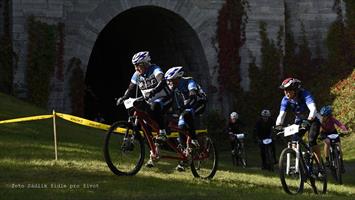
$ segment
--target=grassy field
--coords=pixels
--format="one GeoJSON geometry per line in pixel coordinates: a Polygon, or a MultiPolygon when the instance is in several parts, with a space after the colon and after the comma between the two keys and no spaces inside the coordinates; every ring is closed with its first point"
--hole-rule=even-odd
{"type": "MultiPolygon", "coordinates": [[[[81,126],[58,119],[57,127],[59,160],[54,161],[53,133],[52,120],[46,120],[7,124],[0,125],[0,199],[205,199],[297,199],[354,199],[355,193],[355,164],[353,147],[355,143],[354,135],[344,138],[347,172],[344,178],[344,185],[335,185],[331,176],[329,185],[328,194],[320,196],[312,193],[309,186],[305,186],[306,190],[302,195],[294,196],[288,195],[283,191],[277,174],[259,170],[258,149],[253,143],[249,147],[250,152],[249,156],[251,167],[246,169],[234,168],[231,164],[228,152],[220,152],[220,166],[214,179],[209,181],[194,178],[189,170],[182,172],[175,171],[176,162],[161,160],[155,168],[149,169],[145,167],[134,177],[117,177],[108,168],[104,160],[102,151],[105,132],[100,130],[81,126]]],[[[0,120],[26,116],[48,114],[48,112],[37,108],[6,95],[0,94],[0,120]]]]}

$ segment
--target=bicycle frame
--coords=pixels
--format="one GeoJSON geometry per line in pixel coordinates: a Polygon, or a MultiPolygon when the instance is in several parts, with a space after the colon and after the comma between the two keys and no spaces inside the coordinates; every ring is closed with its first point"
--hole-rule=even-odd
{"type": "MultiPolygon", "coordinates": [[[[155,158],[158,154],[157,149],[157,145],[154,143],[153,138],[152,132],[154,132],[158,133],[159,131],[158,124],[145,112],[140,110],[136,107],[134,106],[133,116],[131,116],[135,119],[134,124],[137,128],[138,130],[138,126],[139,124],[143,132],[144,137],[147,139],[148,145],[152,153],[155,158]]],[[[186,161],[189,159],[188,156],[173,143],[167,139],[166,144],[173,150],[178,154],[178,156],[160,155],[159,154],[159,158],[168,159],[172,159],[186,161]]],[[[177,126],[177,123],[172,122],[174,121],[169,121],[168,128],[172,131],[181,133],[186,135],[187,139],[187,144],[190,144],[191,139],[187,131],[179,129],[177,126]]],[[[192,158],[195,160],[202,159],[206,158],[206,156],[204,157],[192,158]]]]}
{"type": "MultiPolygon", "coordinates": [[[[296,152],[296,156],[295,167],[296,172],[299,172],[300,166],[300,162],[303,162],[305,170],[303,171],[305,172],[307,177],[311,176],[310,175],[310,167],[308,163],[306,161],[303,156],[303,153],[305,154],[307,153],[312,154],[312,152],[310,148],[301,140],[302,141],[293,141],[288,143],[288,148],[292,148],[296,152]],[[300,146],[300,145],[304,147],[306,151],[306,152],[302,152],[300,146]]],[[[286,162],[287,164],[286,169],[286,173],[289,174],[290,170],[290,156],[288,153],[286,162]]]]}

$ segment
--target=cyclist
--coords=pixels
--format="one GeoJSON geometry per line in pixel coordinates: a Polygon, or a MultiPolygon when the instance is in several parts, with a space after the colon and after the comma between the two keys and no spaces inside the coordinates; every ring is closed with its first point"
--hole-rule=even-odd
{"type": "MultiPolygon", "coordinates": [[[[191,139],[191,144],[195,146],[195,147],[199,146],[197,139],[194,122],[195,116],[203,113],[205,109],[207,101],[207,97],[205,93],[200,86],[193,78],[189,77],[183,77],[184,73],[184,70],[182,66],[177,66],[169,69],[165,74],[165,78],[169,87],[172,91],[174,105],[175,109],[179,114],[178,127],[181,129],[186,129],[190,135],[191,139]]],[[[177,167],[177,170],[181,171],[185,170],[182,162],[181,161],[177,167]]],[[[179,138],[180,142],[185,141],[182,134],[179,138]]]]}
{"type": "MultiPolygon", "coordinates": [[[[320,115],[322,116],[321,121],[321,137],[324,141],[324,153],[326,161],[326,165],[329,166],[329,153],[330,141],[327,137],[327,135],[333,134],[337,134],[338,133],[336,128],[335,127],[336,124],[342,131],[347,132],[349,132],[348,131],[347,127],[337,120],[332,114],[332,107],[328,105],[323,107],[320,110],[320,115]]],[[[342,156],[341,155],[341,161],[342,171],[345,172],[342,156]]],[[[340,143],[340,139],[339,142],[340,154],[342,155],[342,153],[340,143]]]]}
{"type": "Polygon", "coordinates": [[[320,122],[317,116],[317,111],[315,102],[313,97],[310,92],[301,87],[301,81],[297,79],[293,78],[286,78],[282,83],[279,88],[283,90],[285,95],[282,99],[279,114],[276,121],[276,129],[279,129],[283,123],[285,118],[287,109],[290,109],[295,115],[295,124],[300,124],[300,129],[299,134],[294,135],[293,140],[297,140],[304,135],[307,130],[309,131],[308,137],[308,141],[311,148],[316,153],[318,158],[321,158],[320,149],[316,141],[319,134],[320,126],[320,122]]]}
{"type": "MultiPolygon", "coordinates": [[[[164,115],[166,111],[171,105],[172,101],[171,96],[171,92],[166,83],[164,79],[164,74],[160,67],[154,64],[151,64],[151,59],[148,51],[143,51],[135,54],[132,58],[132,63],[136,70],[132,77],[129,85],[123,96],[117,100],[117,105],[122,103],[126,99],[130,97],[135,91],[134,87],[138,86],[145,100],[143,103],[142,107],[157,123],[159,127],[159,131],[157,139],[163,141],[167,141],[166,131],[166,127],[164,115]]],[[[151,155],[151,159],[148,161],[147,166],[150,167],[154,166],[152,157],[151,155]]]]}
{"type": "Polygon", "coordinates": [[[233,156],[236,153],[234,149],[236,142],[239,142],[235,134],[241,134],[242,132],[241,128],[245,127],[244,126],[244,123],[240,121],[239,116],[237,112],[232,112],[230,115],[228,123],[227,130],[229,137],[232,151],[231,152],[233,156]]]}
{"type": "MultiPolygon", "coordinates": [[[[264,138],[265,139],[271,139],[272,133],[272,128],[275,123],[275,121],[271,118],[271,114],[270,110],[265,109],[261,111],[261,116],[256,123],[255,128],[255,133],[258,140],[259,145],[260,149],[260,153],[262,164],[262,170],[267,169],[266,163],[265,146],[263,143],[264,138]]],[[[273,140],[270,144],[272,149],[273,163],[276,164],[275,146],[273,140]]]]}

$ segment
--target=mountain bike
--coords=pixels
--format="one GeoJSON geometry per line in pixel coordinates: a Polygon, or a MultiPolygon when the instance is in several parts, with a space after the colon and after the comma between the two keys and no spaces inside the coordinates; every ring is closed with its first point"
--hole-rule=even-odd
{"type": "MultiPolygon", "coordinates": [[[[285,192],[289,194],[298,194],[303,192],[304,188],[304,183],[310,184],[315,194],[322,193],[326,193],[327,189],[327,177],[325,168],[322,159],[317,157],[317,154],[314,153],[308,144],[306,144],[301,137],[298,141],[294,141],[288,142],[287,146],[281,153],[279,160],[279,174],[282,186],[285,192]]],[[[283,128],[284,129],[276,134],[278,135],[283,133],[285,137],[288,137],[295,134],[298,134],[301,129],[299,125],[293,124],[293,125],[283,128]]]]}
{"type": "Polygon", "coordinates": [[[342,177],[343,171],[341,170],[345,167],[341,165],[343,165],[341,152],[339,144],[340,142],[340,137],[344,135],[342,133],[338,134],[333,134],[327,135],[327,137],[330,141],[329,154],[329,168],[333,177],[337,183],[342,184],[342,177]]]}
{"type": "Polygon", "coordinates": [[[204,179],[209,179],[213,178],[217,170],[218,160],[217,152],[214,144],[211,138],[205,133],[199,133],[197,136],[199,146],[194,148],[191,143],[191,139],[187,131],[179,129],[177,125],[177,120],[170,120],[168,124],[168,130],[172,132],[179,132],[186,135],[187,140],[185,148],[181,148],[176,142],[176,138],[169,139],[165,142],[159,143],[154,137],[153,132],[157,133],[159,129],[157,123],[144,111],[140,107],[144,100],[141,96],[140,98],[130,98],[124,101],[124,105],[128,111],[129,115],[128,121],[120,121],[113,124],[108,131],[105,139],[104,150],[104,154],[105,160],[108,166],[113,173],[119,176],[133,176],[139,172],[143,164],[145,157],[145,140],[150,151],[150,156],[156,161],[163,159],[172,159],[182,161],[189,163],[193,176],[204,179]],[[171,156],[168,151],[165,156],[161,151],[161,145],[168,145],[173,152],[171,156]]]}
{"type": "Polygon", "coordinates": [[[239,133],[241,134],[233,134],[232,137],[234,137],[235,142],[232,150],[232,161],[234,166],[236,166],[240,164],[243,168],[246,168],[247,166],[247,159],[246,154],[244,141],[245,135],[244,133],[239,133]]]}
{"type": "Polygon", "coordinates": [[[263,147],[263,152],[265,156],[265,169],[272,171],[274,171],[274,166],[275,162],[274,155],[274,151],[272,147],[272,138],[266,138],[262,140],[261,139],[261,144],[263,147]]]}

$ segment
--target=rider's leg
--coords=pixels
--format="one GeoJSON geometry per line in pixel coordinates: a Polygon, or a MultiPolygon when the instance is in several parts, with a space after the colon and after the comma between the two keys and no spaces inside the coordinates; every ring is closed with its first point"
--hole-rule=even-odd
{"type": "Polygon", "coordinates": [[[320,128],[320,124],[319,120],[315,119],[316,120],[313,120],[310,127],[308,136],[309,144],[312,148],[313,152],[315,152],[316,153],[318,162],[320,162],[321,157],[321,151],[319,145],[317,145],[317,139],[319,135],[320,128]]]}
{"type": "Polygon", "coordinates": [[[262,170],[266,169],[266,162],[265,149],[265,145],[261,143],[259,143],[260,152],[261,162],[261,168],[262,170]]]}
{"type": "Polygon", "coordinates": [[[274,161],[274,165],[275,164],[277,163],[276,152],[275,148],[275,144],[273,141],[271,144],[273,157],[274,161]]]}
{"type": "Polygon", "coordinates": [[[158,139],[165,140],[167,139],[166,132],[166,126],[164,114],[164,110],[171,105],[171,101],[167,99],[156,99],[151,105],[151,113],[152,117],[157,123],[159,127],[159,134],[158,139]]]}
{"type": "Polygon", "coordinates": [[[188,131],[189,135],[191,138],[191,142],[194,146],[198,146],[199,144],[198,145],[197,137],[194,125],[194,114],[192,109],[185,109],[181,114],[179,118],[179,120],[178,125],[180,129],[184,129],[188,131]]]}
{"type": "Polygon", "coordinates": [[[324,154],[326,161],[327,163],[329,160],[329,153],[330,141],[328,138],[324,139],[324,150],[323,148],[324,154]]]}

